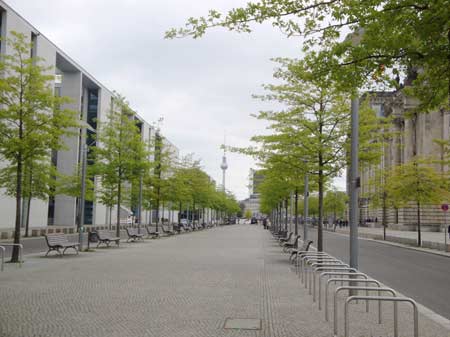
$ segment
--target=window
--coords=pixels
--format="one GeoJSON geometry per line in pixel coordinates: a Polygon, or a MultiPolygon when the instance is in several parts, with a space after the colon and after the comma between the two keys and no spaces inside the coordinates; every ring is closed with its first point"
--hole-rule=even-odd
{"type": "Polygon", "coordinates": [[[33,58],[37,56],[36,54],[37,48],[37,34],[36,34],[32,32],[31,35],[31,44],[30,57],[33,58]]]}
{"type": "MultiPolygon", "coordinates": [[[[0,9],[0,38],[2,38],[3,36],[3,21],[4,19],[3,18],[5,13],[6,12],[0,9]]],[[[3,52],[2,47],[3,47],[2,44],[2,40],[0,39],[0,53],[3,52]]]]}

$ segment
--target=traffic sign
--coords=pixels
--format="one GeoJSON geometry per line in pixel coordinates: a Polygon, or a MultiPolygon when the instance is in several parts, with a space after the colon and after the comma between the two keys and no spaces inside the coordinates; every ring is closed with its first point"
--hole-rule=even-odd
{"type": "Polygon", "coordinates": [[[447,204],[442,204],[441,207],[442,211],[444,211],[445,212],[449,210],[449,205],[447,204]]]}

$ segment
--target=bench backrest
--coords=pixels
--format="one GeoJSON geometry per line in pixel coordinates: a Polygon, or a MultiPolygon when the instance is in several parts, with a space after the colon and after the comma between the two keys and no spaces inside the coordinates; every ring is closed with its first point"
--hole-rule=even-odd
{"type": "Polygon", "coordinates": [[[107,230],[99,230],[98,229],[97,234],[100,240],[110,239],[113,238],[112,234],[107,230]]]}
{"type": "Polygon", "coordinates": [[[150,226],[145,226],[146,229],[148,234],[150,234],[150,235],[155,233],[156,232],[156,228],[155,231],[152,231],[150,226]]]}
{"type": "Polygon", "coordinates": [[[310,247],[313,243],[313,241],[309,240],[311,241],[306,242],[305,240],[303,243],[303,245],[301,249],[303,251],[308,251],[310,247]]]}
{"type": "Polygon", "coordinates": [[[66,236],[62,233],[57,233],[53,234],[49,234],[45,235],[48,246],[57,246],[61,244],[68,243],[68,240],[66,236]]]}
{"type": "Polygon", "coordinates": [[[127,227],[126,230],[129,236],[133,236],[138,234],[137,231],[138,230],[132,227],[127,227]]]}

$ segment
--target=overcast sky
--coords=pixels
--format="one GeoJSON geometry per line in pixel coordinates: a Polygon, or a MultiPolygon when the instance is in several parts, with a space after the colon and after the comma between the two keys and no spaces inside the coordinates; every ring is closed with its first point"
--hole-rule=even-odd
{"type": "MultiPolygon", "coordinates": [[[[269,58],[278,57],[300,57],[300,40],[294,38],[288,39],[270,25],[256,26],[253,34],[238,34],[219,29],[211,31],[202,38],[195,40],[189,38],[164,41],[164,32],[169,28],[182,26],[188,17],[206,14],[209,9],[225,10],[245,4],[247,0],[119,0],[6,0],[14,9],[107,87],[126,96],[134,109],[150,123],[163,116],[162,130],[169,140],[177,146],[183,154],[193,153],[202,160],[202,166],[217,182],[221,182],[221,145],[226,131],[227,146],[248,146],[250,136],[264,132],[264,125],[249,115],[267,107],[250,96],[261,91],[261,84],[273,82],[272,76],[274,65],[269,58]]],[[[248,170],[256,165],[252,159],[238,154],[228,154],[227,189],[231,190],[240,200],[248,196],[248,170]]]]}

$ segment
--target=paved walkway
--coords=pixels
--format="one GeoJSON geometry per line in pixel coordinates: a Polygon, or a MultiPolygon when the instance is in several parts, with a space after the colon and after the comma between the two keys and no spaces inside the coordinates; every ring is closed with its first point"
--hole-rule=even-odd
{"type": "MultiPolygon", "coordinates": [[[[323,311],[319,311],[291,268],[280,248],[260,226],[235,225],[134,244],[127,244],[120,248],[98,249],[94,252],[63,258],[43,258],[42,255],[30,257],[21,269],[10,266],[0,275],[0,337],[63,337],[67,336],[106,337],[148,336],[163,337],[226,337],[243,336],[279,337],[332,337],[332,325],[324,321],[323,311]],[[227,318],[261,319],[261,330],[224,329],[227,318]]],[[[370,315],[364,314],[364,304],[352,306],[353,319],[352,336],[392,336],[391,305],[385,304],[383,317],[386,324],[376,325],[375,306],[371,306],[370,315]]],[[[420,320],[420,337],[441,337],[450,335],[450,331],[421,315],[420,320]]],[[[410,309],[400,305],[401,336],[412,336],[410,309]]]]}

